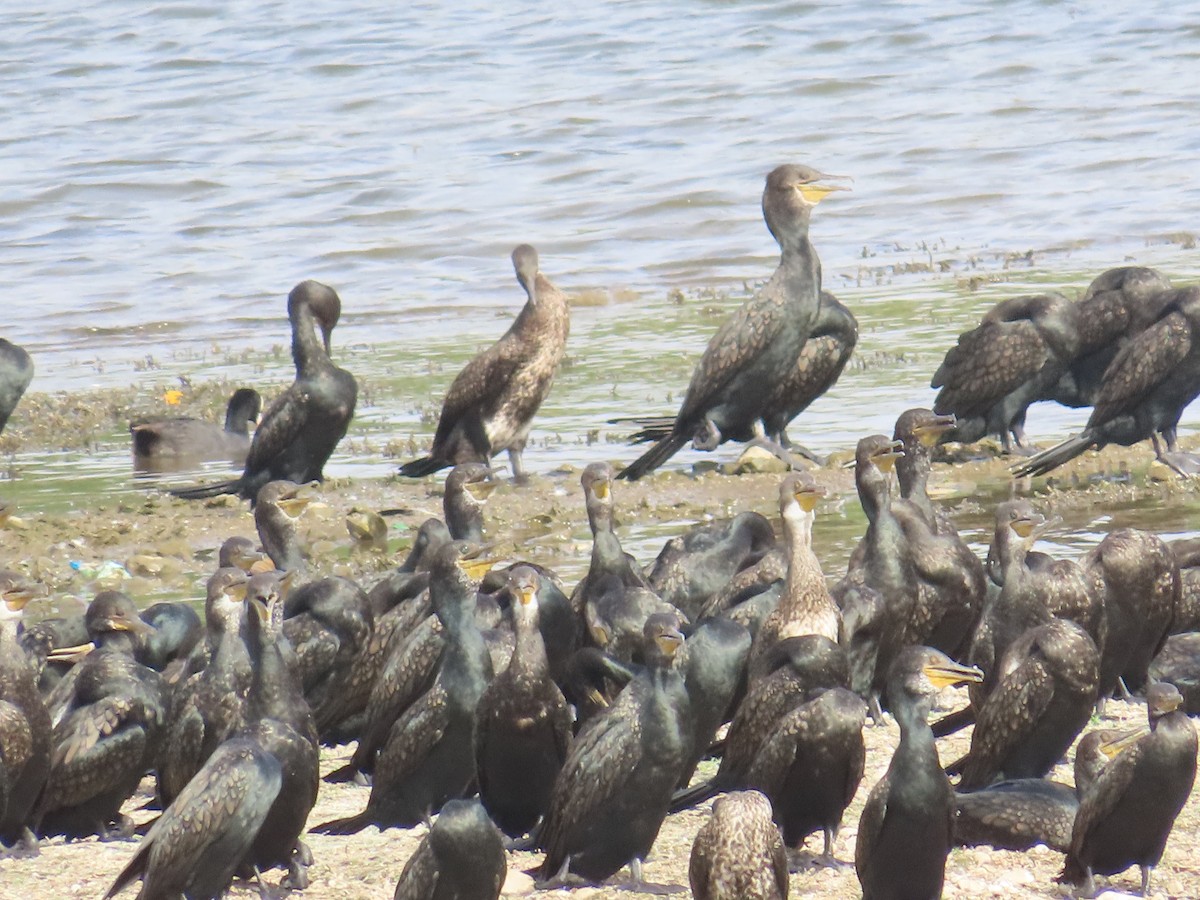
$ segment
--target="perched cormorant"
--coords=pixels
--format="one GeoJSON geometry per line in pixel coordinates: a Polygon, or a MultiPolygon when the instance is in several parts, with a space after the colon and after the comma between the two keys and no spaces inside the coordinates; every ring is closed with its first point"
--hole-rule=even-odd
{"type": "Polygon", "coordinates": [[[547,810],[554,782],[566,757],[572,732],[571,714],[560,689],[550,677],[547,656],[538,620],[540,576],[529,566],[518,566],[508,575],[515,599],[511,609],[517,639],[509,666],[494,679],[481,696],[477,710],[475,754],[480,799],[489,815],[505,833],[515,838],[530,832],[547,810]]]}
{"type": "Polygon", "coordinates": [[[777,167],[767,177],[762,200],[763,219],[782,249],[780,263],[770,280],[758,294],[740,307],[714,334],[697,365],[671,431],[617,476],[632,481],[659,467],[690,440],[696,450],[712,450],[727,440],[745,441],[765,437],[762,419],[779,411],[767,405],[772,393],[763,389],[793,369],[819,315],[821,284],[820,262],[807,234],[812,208],[831,191],[845,188],[822,182],[830,177],[805,166],[789,164],[777,167]]]}
{"type": "Polygon", "coordinates": [[[120,812],[121,805],[134,793],[143,775],[153,766],[167,717],[168,691],[160,675],[136,662],[133,657],[137,636],[151,630],[139,617],[132,601],[119,591],[98,593],[86,612],[88,632],[97,647],[77,667],[71,700],[63,718],[55,724],[51,773],[34,815],[34,831],[40,835],[63,834],[72,838],[96,834],[106,837],[128,834],[131,824],[120,812]]]}
{"type": "Polygon", "coordinates": [[[745,688],[747,674],[746,667],[752,640],[750,633],[743,625],[728,619],[714,618],[702,622],[687,635],[687,653],[682,668],[691,705],[692,751],[681,772],[679,783],[682,788],[687,786],[699,762],[709,750],[720,726],[732,717],[736,699],[745,688]]]}
{"type": "Polygon", "coordinates": [[[323,467],[348,428],[356,407],[357,385],[353,376],[333,363],[329,356],[330,336],[341,314],[341,300],[331,287],[312,280],[299,283],[288,296],[288,314],[292,330],[292,354],[296,369],[296,379],[266,410],[252,440],[242,476],[231,481],[170,491],[176,496],[190,500],[235,493],[253,502],[260,488],[271,480],[289,480],[300,484],[323,480],[323,467]]]}
{"type": "Polygon", "coordinates": [[[887,693],[900,730],[900,740],[885,775],[872,789],[861,816],[855,850],[855,865],[865,900],[888,900],[904,898],[934,900],[941,897],[946,860],[952,845],[955,810],[954,792],[940,764],[935,741],[927,720],[933,698],[942,687],[980,681],[979,670],[959,665],[938,651],[928,648],[906,647],[896,657],[888,676],[887,693]]]}
{"type": "Polygon", "coordinates": [[[1184,708],[1189,715],[1200,715],[1200,632],[1188,632],[1168,637],[1162,649],[1152,662],[1147,674],[1151,680],[1171,683],[1179,690],[1184,699],[1184,708]]]}
{"type": "Polygon", "coordinates": [[[1077,305],[1058,293],[1005,299],[990,309],[977,327],[960,335],[932,378],[931,387],[941,388],[934,404],[934,413],[955,415],[956,425],[942,439],[972,444],[990,433],[999,437],[1006,453],[1025,448],[1024,423],[1028,407],[1039,400],[1049,399],[1060,378],[1078,354],[1080,342],[1077,305]]]}
{"type": "Polygon", "coordinates": [[[492,477],[496,470],[483,463],[466,462],[456,465],[446,477],[443,500],[443,512],[446,525],[452,539],[472,541],[478,543],[483,542],[483,510],[486,500],[499,484],[492,477]]]}
{"type": "Polygon", "coordinates": [[[197,418],[156,416],[130,422],[134,463],[137,468],[159,469],[163,462],[184,459],[191,461],[214,459],[228,459],[242,464],[250,446],[249,425],[257,422],[262,406],[261,396],[252,388],[239,388],[228,401],[224,428],[197,418]]]}
{"type": "Polygon", "coordinates": [[[34,365],[27,352],[22,348],[0,337],[0,434],[4,429],[8,420],[34,376],[34,365]]]}
{"type": "Polygon", "coordinates": [[[1071,843],[1059,881],[1082,886],[1084,896],[1094,896],[1093,875],[1114,875],[1135,864],[1141,868],[1141,892],[1148,895],[1152,871],[1160,861],[1171,830],[1193,787],[1197,763],[1197,736],[1195,728],[1181,708],[1182,698],[1174,686],[1158,683],[1146,689],[1150,734],[1118,739],[1118,747],[1125,747],[1106,765],[1093,785],[1082,795],[1074,824],[1071,843]]]}
{"type": "Polygon", "coordinates": [[[1178,451],[1175,431],[1183,411],[1200,391],[1200,288],[1173,289],[1154,323],[1126,342],[1106,370],[1084,431],[1038,454],[1015,468],[1016,476],[1042,476],[1091,448],[1101,448],[1111,443],[1129,446],[1147,439],[1152,441],[1157,459],[1181,474],[1194,474],[1200,470],[1200,463],[1192,455],[1178,451]]]}
{"type": "Polygon", "coordinates": [[[787,855],[779,830],[771,819],[772,809],[768,799],[757,791],[741,791],[725,795],[714,803],[711,816],[697,833],[692,846],[689,865],[689,881],[694,900],[788,900],[789,874],[787,855]]]}
{"type": "Polygon", "coordinates": [[[594,883],[605,880],[627,864],[631,867],[634,884],[641,885],[641,861],[647,856],[666,816],[671,795],[690,750],[690,704],[682,676],[674,666],[684,639],[670,615],[654,615],[645,623],[645,666],[620,694],[614,704],[590,722],[575,739],[553,791],[550,809],[538,835],[547,855],[538,873],[543,881],[566,878],[568,871],[594,883]]]}
{"type": "Polygon", "coordinates": [[[506,855],[501,837],[477,800],[450,800],[446,804],[402,870],[393,900],[497,900],[507,874],[506,855]]]}
{"type": "Polygon", "coordinates": [[[51,721],[37,686],[38,677],[34,660],[18,642],[17,633],[25,605],[33,595],[22,578],[8,571],[0,575],[0,856],[4,856],[4,848],[20,843],[25,852],[37,853],[37,841],[29,827],[32,810],[49,774],[51,749],[51,721]]]}
{"type": "Polygon", "coordinates": [[[150,606],[141,611],[140,617],[155,630],[145,636],[136,651],[137,660],[148,667],[165,674],[167,669],[182,666],[205,636],[205,629],[198,615],[191,605],[183,602],[165,601],[150,606]]]}
{"type": "Polygon", "coordinates": [[[550,389],[564,355],[569,331],[569,313],[565,295],[538,271],[538,254],[532,246],[523,243],[513,250],[512,259],[517,279],[529,297],[514,323],[497,342],[473,358],[456,377],[446,395],[429,455],[402,465],[399,474],[418,478],[459,463],[472,461],[486,463],[497,453],[507,451],[515,480],[525,479],[522,457],[534,417],[550,389]]]}

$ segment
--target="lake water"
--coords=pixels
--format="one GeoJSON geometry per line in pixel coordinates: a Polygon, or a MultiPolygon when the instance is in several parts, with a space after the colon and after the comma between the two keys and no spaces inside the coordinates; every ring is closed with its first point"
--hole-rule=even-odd
{"type": "MultiPolygon", "coordinates": [[[[576,298],[569,360],[541,417],[526,461],[535,471],[600,458],[633,459],[603,424],[610,415],[673,411],[706,339],[777,257],[758,208],[764,173],[789,160],[854,177],[853,193],[832,195],[815,213],[812,231],[831,288],[860,318],[859,364],[791,430],[813,448],[828,451],[890,426],[902,408],[932,401],[927,380],[954,337],[996,299],[1056,286],[1077,294],[1103,268],[1133,262],[1158,266],[1182,283],[1200,275],[1194,237],[1200,200],[1200,24],[1179,4],[1148,2],[1119,8],[1029,2],[800,4],[632,1],[575,9],[542,4],[242,3],[49,2],[4,15],[0,46],[5,132],[0,138],[0,251],[8,297],[4,335],[30,349],[39,370],[31,391],[60,392],[136,384],[152,395],[182,376],[281,385],[290,381],[284,297],[295,282],[313,276],[337,287],[346,309],[335,338],[338,360],[370,387],[351,434],[373,443],[334,457],[332,474],[386,475],[396,463],[373,448],[398,437],[427,441],[432,425],[421,420],[466,357],[501,333],[522,301],[507,256],[520,241],[538,246],[544,272],[576,298]]],[[[130,490],[127,435],[117,429],[88,454],[23,454],[20,470],[68,495],[85,478],[130,490]]],[[[1082,424],[1086,413],[1037,407],[1027,428],[1034,439],[1060,437],[1082,424]]]]}

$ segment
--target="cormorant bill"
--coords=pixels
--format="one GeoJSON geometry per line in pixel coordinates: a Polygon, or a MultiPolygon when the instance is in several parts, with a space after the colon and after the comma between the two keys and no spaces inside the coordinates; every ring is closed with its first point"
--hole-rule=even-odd
{"type": "Polygon", "coordinates": [[[465,462],[487,463],[497,453],[507,450],[514,477],[519,482],[526,478],[522,458],[534,416],[549,392],[564,355],[569,331],[569,312],[565,296],[538,269],[538,253],[532,246],[523,243],[513,250],[512,259],[517,279],[529,297],[514,323],[497,342],[473,358],[456,377],[446,395],[429,455],[402,465],[398,474],[410,477],[423,477],[446,467],[465,462]]]}
{"type": "Polygon", "coordinates": [[[237,494],[254,502],[259,489],[271,480],[289,480],[300,484],[323,480],[323,468],[353,419],[358,387],[352,374],[334,365],[329,354],[330,335],[341,314],[341,300],[331,287],[312,280],[302,282],[289,293],[288,312],[292,333],[292,354],[296,369],[296,380],[268,407],[253,437],[242,476],[233,480],[211,485],[172,490],[172,495],[186,499],[201,499],[224,494],[237,494]]]}
{"type": "Polygon", "coordinates": [[[734,313],[715,333],[698,363],[671,431],[617,477],[634,481],[663,464],[690,440],[696,450],[712,450],[727,440],[765,439],[762,418],[775,411],[767,405],[771,394],[763,388],[792,370],[818,317],[821,285],[820,262],[807,234],[812,209],[827,193],[848,188],[823,182],[833,177],[801,165],[788,164],[777,167],[767,177],[762,202],[764,221],[781,247],[781,260],[768,284],[734,313]]]}
{"type": "Polygon", "coordinates": [[[1183,411],[1200,391],[1200,286],[1169,291],[1170,296],[1155,322],[1124,345],[1106,370],[1092,412],[1082,432],[1038,454],[1013,469],[1016,477],[1044,475],[1093,447],[1099,449],[1111,443],[1129,446],[1147,439],[1152,441],[1156,458],[1181,475],[1200,473],[1200,462],[1193,455],[1177,450],[1176,429],[1183,411]]]}

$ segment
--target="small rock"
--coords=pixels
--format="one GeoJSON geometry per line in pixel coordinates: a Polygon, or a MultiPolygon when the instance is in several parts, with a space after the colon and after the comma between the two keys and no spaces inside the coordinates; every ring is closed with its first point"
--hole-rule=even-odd
{"type": "Polygon", "coordinates": [[[728,474],[765,473],[783,473],[788,471],[788,465],[769,451],[759,446],[749,446],[736,461],[727,468],[728,474]]]}

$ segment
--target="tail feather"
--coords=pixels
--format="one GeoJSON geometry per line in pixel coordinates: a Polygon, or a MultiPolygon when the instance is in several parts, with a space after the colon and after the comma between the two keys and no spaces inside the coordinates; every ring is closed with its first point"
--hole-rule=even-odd
{"type": "Polygon", "coordinates": [[[716,783],[716,778],[680,791],[676,791],[672,798],[669,809],[669,813],[673,814],[693,807],[710,799],[722,790],[716,783]]]}
{"type": "Polygon", "coordinates": [[[435,473],[451,465],[449,461],[431,456],[426,456],[403,464],[399,469],[399,475],[406,477],[424,477],[435,473]]]}
{"type": "Polygon", "coordinates": [[[110,889],[104,896],[104,900],[115,897],[136,880],[144,876],[149,858],[149,852],[152,846],[151,842],[143,840],[132,858],[119,874],[110,889]]]}
{"type": "Polygon", "coordinates": [[[628,439],[629,443],[641,443],[660,440],[670,434],[673,429],[675,422],[675,416],[645,416],[641,417],[627,417],[607,420],[609,424],[636,426],[639,430],[630,435],[628,439]]]}
{"type": "Polygon", "coordinates": [[[1074,436],[1033,456],[1013,469],[1013,474],[1018,477],[1044,475],[1074,458],[1096,445],[1096,441],[1091,432],[1085,431],[1079,435],[1074,436]]]}
{"type": "Polygon", "coordinates": [[[347,835],[357,833],[369,825],[374,824],[374,820],[368,809],[360,813],[353,816],[328,821],[309,829],[309,833],[336,835],[347,835]]]}
{"type": "Polygon", "coordinates": [[[241,478],[224,482],[183,488],[170,489],[169,493],[173,496],[183,499],[191,500],[198,499],[206,499],[222,495],[233,494],[240,494],[243,483],[241,478]]]}
{"type": "Polygon", "coordinates": [[[618,474],[617,478],[633,481],[652,471],[665,462],[687,443],[688,437],[680,433],[672,432],[660,440],[644,454],[618,474]]]}
{"type": "Polygon", "coordinates": [[[353,782],[359,774],[359,768],[352,761],[332,771],[325,775],[323,780],[329,783],[346,783],[353,782]]]}
{"type": "Polygon", "coordinates": [[[943,737],[955,733],[969,725],[974,724],[975,720],[975,712],[974,707],[968,706],[944,716],[932,724],[931,728],[935,737],[943,737]]]}

